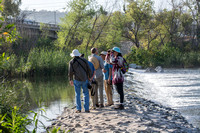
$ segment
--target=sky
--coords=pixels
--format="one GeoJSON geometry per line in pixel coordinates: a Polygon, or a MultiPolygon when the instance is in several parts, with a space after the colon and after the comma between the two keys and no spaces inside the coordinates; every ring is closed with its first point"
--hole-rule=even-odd
{"type": "MultiPolygon", "coordinates": [[[[67,6],[67,2],[71,1],[69,0],[22,0],[22,5],[19,7],[23,10],[34,10],[38,11],[42,10],[55,11],[66,11],[63,9],[67,6]]],[[[120,9],[123,4],[123,0],[97,0],[97,2],[101,5],[102,5],[107,8],[111,7],[115,1],[117,1],[117,5],[116,3],[115,6],[117,9],[120,9]]],[[[154,2],[154,6],[156,10],[162,9],[163,8],[167,8],[168,5],[169,7],[169,4],[168,4],[170,0],[153,0],[154,2]]]]}

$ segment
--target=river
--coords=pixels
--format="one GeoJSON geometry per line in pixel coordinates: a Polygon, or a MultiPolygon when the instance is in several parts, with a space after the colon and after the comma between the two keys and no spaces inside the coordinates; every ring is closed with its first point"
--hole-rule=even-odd
{"type": "Polygon", "coordinates": [[[130,69],[129,72],[126,77],[126,87],[130,88],[136,95],[161,104],[165,106],[170,107],[178,111],[187,119],[189,123],[193,124],[193,126],[200,128],[200,69],[164,69],[164,73],[145,73],[145,70],[142,70],[130,69]]]}

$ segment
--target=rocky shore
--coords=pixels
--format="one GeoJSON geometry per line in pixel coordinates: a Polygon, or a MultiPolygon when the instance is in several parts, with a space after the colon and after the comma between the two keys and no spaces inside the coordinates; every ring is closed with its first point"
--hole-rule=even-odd
{"type": "Polygon", "coordinates": [[[180,113],[174,110],[155,103],[142,98],[137,97],[131,94],[131,92],[126,92],[125,99],[125,110],[115,110],[113,106],[101,108],[97,108],[96,110],[91,110],[90,113],[86,113],[83,111],[80,113],[75,113],[76,109],[65,108],[63,114],[56,119],[49,128],[55,127],[59,127],[63,131],[75,132],[80,133],[80,132],[84,133],[95,132],[111,132],[116,133],[120,132],[127,133],[161,133],[167,133],[171,132],[176,133],[200,133],[200,129],[194,127],[190,124],[185,119],[180,113]]]}

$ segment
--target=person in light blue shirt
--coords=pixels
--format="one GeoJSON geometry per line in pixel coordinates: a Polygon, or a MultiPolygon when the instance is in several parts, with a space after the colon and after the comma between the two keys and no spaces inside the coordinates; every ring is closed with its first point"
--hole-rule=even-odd
{"type": "Polygon", "coordinates": [[[107,53],[106,51],[102,51],[100,55],[104,61],[104,71],[103,76],[104,74],[103,78],[104,76],[104,86],[106,94],[107,99],[107,103],[106,106],[110,106],[114,104],[113,101],[112,85],[112,65],[107,63],[105,60],[105,58],[107,54],[107,53]]]}

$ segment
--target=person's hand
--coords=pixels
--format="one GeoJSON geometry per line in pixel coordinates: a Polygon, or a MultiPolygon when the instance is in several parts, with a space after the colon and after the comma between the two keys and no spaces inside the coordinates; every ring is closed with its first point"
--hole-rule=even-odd
{"type": "Polygon", "coordinates": [[[72,80],[70,80],[70,85],[73,86],[74,85],[72,80]]]}
{"type": "Polygon", "coordinates": [[[108,82],[110,85],[111,83],[111,79],[109,77],[108,82]]]}

